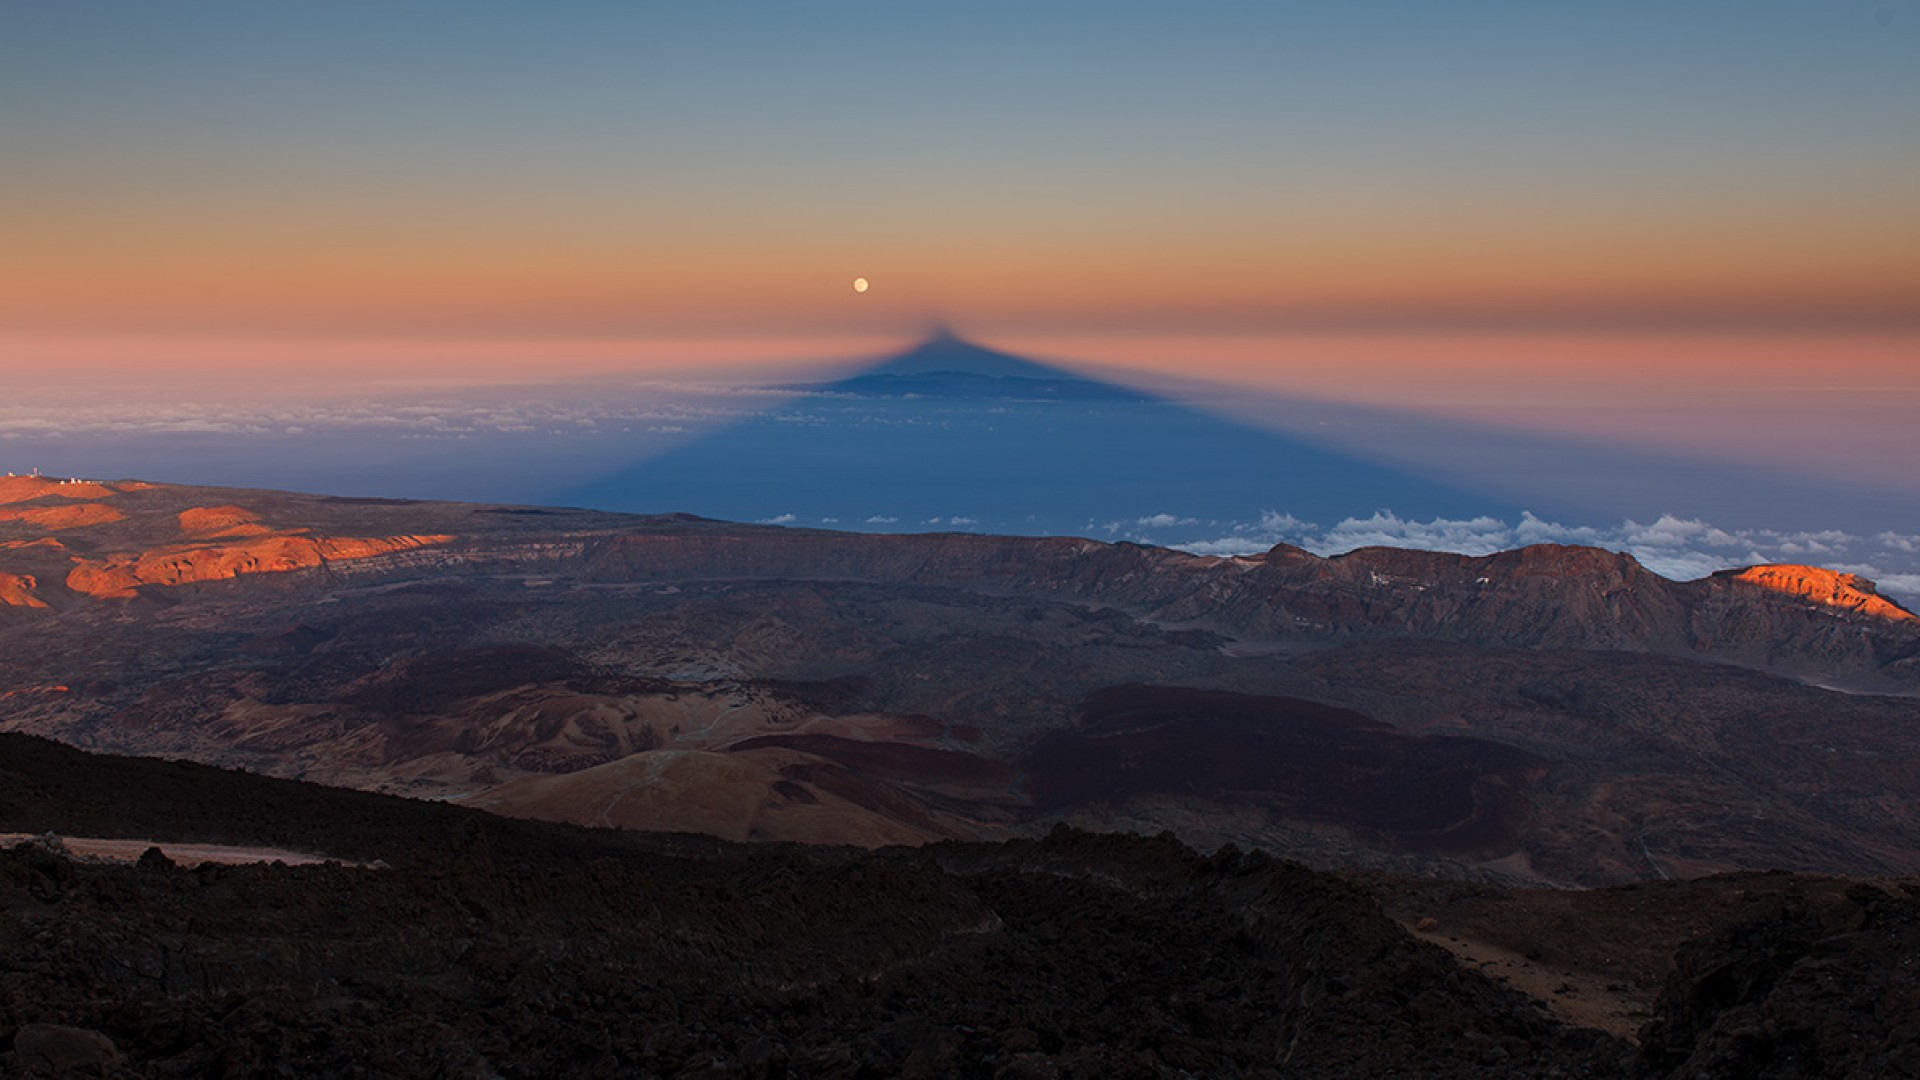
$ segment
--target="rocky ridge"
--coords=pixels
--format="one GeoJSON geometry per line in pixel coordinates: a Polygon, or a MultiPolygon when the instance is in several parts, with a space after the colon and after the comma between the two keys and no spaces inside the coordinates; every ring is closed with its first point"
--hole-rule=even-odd
{"type": "MultiPolygon", "coordinates": [[[[1920,621],[1856,576],[1800,566],[1759,566],[1683,583],[1661,578],[1622,553],[1546,544],[1480,557],[1374,547],[1326,558],[1284,544],[1258,557],[1218,558],[1092,540],[941,534],[878,536],[734,525],[672,515],[650,518],[378,500],[350,500],[357,519],[381,521],[384,535],[355,537],[332,526],[339,500],[261,492],[280,524],[226,496],[243,494],[125,482],[114,485],[10,478],[3,495],[13,503],[82,499],[121,516],[86,528],[101,542],[44,549],[15,546],[0,561],[15,581],[8,595],[61,604],[40,583],[58,579],[74,594],[126,600],[142,587],[183,585],[249,574],[320,569],[351,560],[367,560],[360,573],[462,568],[549,569],[595,583],[703,580],[838,580],[996,589],[1124,606],[1156,621],[1197,623],[1238,636],[1323,643],[1407,636],[1505,646],[1541,646],[1702,654],[1754,666],[1823,666],[1852,673],[1912,677],[1905,662],[1920,654],[1920,621]],[[568,523],[559,537],[539,527],[548,513],[568,523]],[[62,559],[64,575],[21,573],[62,559]]],[[[24,534],[5,541],[23,546],[41,538],[24,534]]]]}

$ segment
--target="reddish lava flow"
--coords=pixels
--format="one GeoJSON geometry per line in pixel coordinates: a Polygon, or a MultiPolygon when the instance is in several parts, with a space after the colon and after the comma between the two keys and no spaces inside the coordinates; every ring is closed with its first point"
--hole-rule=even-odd
{"type": "Polygon", "coordinates": [[[1724,572],[1715,576],[1801,597],[1821,605],[1896,621],[1916,621],[1916,616],[1897,604],[1879,595],[1873,583],[1854,574],[1801,565],[1771,564],[1724,572]]]}

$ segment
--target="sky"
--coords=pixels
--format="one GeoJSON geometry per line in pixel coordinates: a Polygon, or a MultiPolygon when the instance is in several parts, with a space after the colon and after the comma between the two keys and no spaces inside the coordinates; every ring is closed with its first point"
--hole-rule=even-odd
{"type": "Polygon", "coordinates": [[[789,366],[847,364],[901,347],[938,323],[999,347],[1152,385],[1179,383],[1244,423],[1270,423],[1278,401],[1400,410],[1442,423],[1675,453],[1920,496],[1920,111],[1920,4],[1873,2],[1009,3],[359,2],[0,0],[0,370],[17,408],[173,397],[192,405],[251,393],[310,403],[437,388],[614,375],[749,381],[789,366]]]}
{"type": "Polygon", "coordinates": [[[0,2],[0,131],[5,137],[1,326],[22,334],[619,338],[855,335],[916,328],[933,315],[987,334],[1048,332],[1185,334],[1303,329],[1914,329],[1920,307],[1920,7],[1879,2],[1319,4],[710,4],[459,2],[0,2]],[[866,297],[849,291],[856,273],[876,282],[866,297]]]}

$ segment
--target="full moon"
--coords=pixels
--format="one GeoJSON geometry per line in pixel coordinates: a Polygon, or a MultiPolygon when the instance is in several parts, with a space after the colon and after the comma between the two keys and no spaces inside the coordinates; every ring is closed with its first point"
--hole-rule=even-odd
{"type": "Polygon", "coordinates": [[[863,293],[867,291],[869,287],[868,281],[863,277],[854,278],[853,285],[853,289],[858,293],[863,293]]]}

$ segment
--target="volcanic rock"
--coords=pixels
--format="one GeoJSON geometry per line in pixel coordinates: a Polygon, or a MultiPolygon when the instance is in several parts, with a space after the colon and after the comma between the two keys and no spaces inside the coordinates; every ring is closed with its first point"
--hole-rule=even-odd
{"type": "Polygon", "coordinates": [[[1643,1037],[1642,1061],[1659,1075],[1752,1077],[1756,1080],[1804,1076],[1905,1077],[1920,1075],[1920,883],[1898,885],[1856,884],[1838,898],[1801,887],[1763,900],[1740,920],[1685,946],[1643,1037]]]}
{"type": "Polygon", "coordinates": [[[19,1028],[14,1037],[14,1053],[19,1067],[29,1075],[44,1071],[63,1076],[109,1076],[122,1057],[112,1040],[100,1032],[88,1029],[47,1023],[30,1023],[19,1028]]]}

